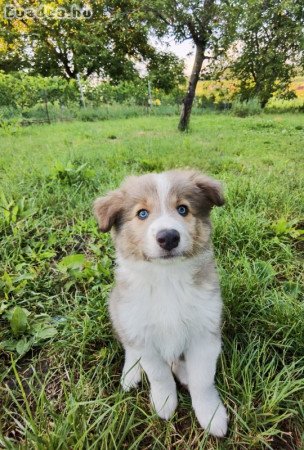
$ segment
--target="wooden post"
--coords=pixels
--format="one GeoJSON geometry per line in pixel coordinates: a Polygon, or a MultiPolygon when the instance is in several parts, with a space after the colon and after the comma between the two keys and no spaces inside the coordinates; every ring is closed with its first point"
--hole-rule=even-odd
{"type": "Polygon", "coordinates": [[[148,81],[148,105],[151,109],[153,104],[151,89],[151,83],[149,79],[148,81]]]}
{"type": "Polygon", "coordinates": [[[51,124],[51,122],[48,109],[48,103],[46,90],[44,94],[44,99],[46,114],[48,123],[51,124]]]}
{"type": "Polygon", "coordinates": [[[85,101],[84,97],[83,88],[81,82],[79,73],[77,73],[76,77],[80,95],[80,103],[83,108],[85,108],[85,101]]]}

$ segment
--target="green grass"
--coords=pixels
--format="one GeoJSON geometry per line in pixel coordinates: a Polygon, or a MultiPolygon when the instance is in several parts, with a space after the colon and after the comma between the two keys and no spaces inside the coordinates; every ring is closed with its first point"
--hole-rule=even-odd
{"type": "Polygon", "coordinates": [[[0,172],[2,191],[0,214],[0,305],[1,375],[0,444],[9,449],[221,449],[300,449],[303,444],[304,345],[303,276],[304,229],[303,166],[304,131],[301,114],[242,118],[212,114],[193,117],[189,134],[180,134],[176,131],[177,117],[147,117],[90,123],[76,122],[18,128],[10,127],[0,131],[0,172]],[[229,435],[223,441],[210,437],[199,428],[191,407],[188,393],[180,388],[178,409],[172,420],[166,423],[157,418],[149,406],[147,379],[138,391],[124,394],[118,385],[124,354],[111,330],[106,304],[113,280],[114,251],[109,236],[99,234],[91,212],[92,201],[97,196],[116,186],[126,175],[186,166],[198,168],[224,182],[227,200],[226,206],[213,212],[214,233],[213,237],[224,300],[223,351],[218,364],[217,383],[230,415],[229,435]]]}
{"type": "MultiPolygon", "coordinates": [[[[72,103],[61,107],[59,104],[48,104],[48,114],[44,104],[39,103],[30,108],[17,109],[12,107],[0,106],[0,128],[6,128],[13,125],[31,125],[31,124],[66,121],[79,121],[88,122],[101,121],[115,119],[123,119],[147,116],[174,116],[180,112],[180,106],[176,104],[166,104],[150,108],[146,106],[132,105],[125,103],[102,104],[95,106],[88,103],[85,108],[81,108],[78,103],[72,103]]],[[[193,108],[192,115],[198,115],[206,113],[202,108],[195,106],[193,108]]]]}

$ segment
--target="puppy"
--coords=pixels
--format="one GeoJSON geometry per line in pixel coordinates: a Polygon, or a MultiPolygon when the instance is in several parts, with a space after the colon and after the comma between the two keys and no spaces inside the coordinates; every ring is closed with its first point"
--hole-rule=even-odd
{"type": "Polygon", "coordinates": [[[151,389],[151,400],[158,415],[164,419],[170,419],[177,406],[176,386],[173,374],[189,389],[194,410],[201,426],[215,436],[225,436],[227,429],[227,415],[214,384],[217,359],[221,350],[221,338],[220,333],[222,302],[211,242],[211,227],[209,214],[213,206],[221,206],[224,202],[220,183],[195,171],[174,170],[158,174],[155,173],[127,178],[120,188],[95,201],[94,212],[102,232],[112,230],[117,256],[116,283],[109,300],[110,314],[114,327],[125,350],[125,359],[121,382],[124,391],[136,387],[141,379],[141,369],[147,373],[151,389]]]}

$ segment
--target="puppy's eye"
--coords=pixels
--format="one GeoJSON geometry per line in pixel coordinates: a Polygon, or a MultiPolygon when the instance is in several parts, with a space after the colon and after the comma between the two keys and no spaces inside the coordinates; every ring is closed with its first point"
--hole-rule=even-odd
{"type": "Polygon", "coordinates": [[[187,215],[189,211],[188,207],[185,205],[181,205],[177,207],[177,209],[178,213],[182,216],[187,216],[187,215]]]}
{"type": "Polygon", "coordinates": [[[137,214],[138,218],[142,220],[144,220],[149,216],[149,212],[145,209],[142,209],[138,211],[137,214]]]}

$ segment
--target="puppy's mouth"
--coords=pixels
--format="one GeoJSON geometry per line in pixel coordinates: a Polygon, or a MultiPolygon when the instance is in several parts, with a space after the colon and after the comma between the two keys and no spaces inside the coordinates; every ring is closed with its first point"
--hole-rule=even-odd
{"type": "Polygon", "coordinates": [[[161,259],[170,259],[175,258],[181,255],[167,254],[166,255],[162,255],[158,258],[161,259]]]}
{"type": "Polygon", "coordinates": [[[144,254],[144,257],[146,261],[167,261],[171,260],[184,258],[186,256],[182,253],[178,253],[166,252],[166,253],[155,256],[151,256],[144,254]]]}

